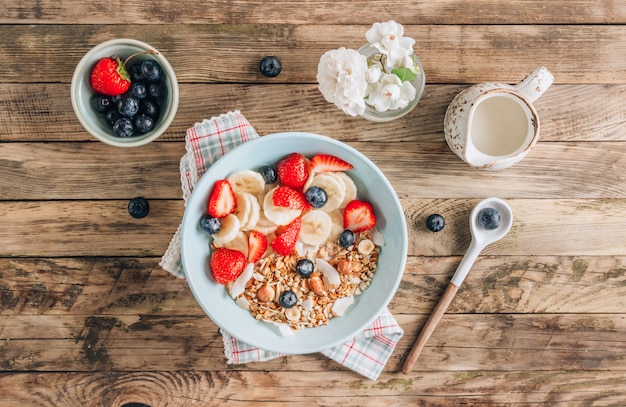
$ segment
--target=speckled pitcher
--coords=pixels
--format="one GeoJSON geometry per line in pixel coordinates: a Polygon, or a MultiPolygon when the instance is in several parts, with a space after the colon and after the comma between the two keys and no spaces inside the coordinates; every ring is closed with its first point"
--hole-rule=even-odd
{"type": "Polygon", "coordinates": [[[483,83],[471,86],[458,94],[449,105],[444,118],[444,131],[446,140],[451,150],[464,161],[474,167],[495,170],[503,169],[513,165],[525,157],[538,140],[540,129],[539,117],[532,103],[548,89],[554,80],[553,75],[543,66],[529,74],[526,78],[516,85],[492,82],[483,83]]]}

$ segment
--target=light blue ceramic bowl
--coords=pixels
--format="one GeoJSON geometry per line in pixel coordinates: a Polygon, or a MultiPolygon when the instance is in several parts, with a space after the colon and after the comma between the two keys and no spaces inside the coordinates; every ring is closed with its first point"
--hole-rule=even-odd
{"type": "Polygon", "coordinates": [[[146,43],[132,39],[113,39],[99,44],[86,53],[76,66],[71,83],[71,100],[73,109],[79,121],[90,134],[99,140],[107,144],[119,147],[135,147],[144,145],[158,138],[168,129],[176,114],[179,102],[179,89],[177,79],[173,69],[167,59],[158,50],[146,43]],[[110,125],[105,121],[104,115],[94,112],[90,105],[90,100],[94,93],[89,84],[89,77],[96,62],[102,58],[117,56],[123,59],[136,53],[144,52],[152,50],[157,54],[139,55],[133,58],[132,62],[139,62],[151,58],[157,60],[164,70],[167,95],[161,106],[160,116],[154,129],[148,133],[126,138],[115,137],[110,125]]]}
{"type": "Polygon", "coordinates": [[[405,268],[408,244],[407,228],[401,205],[393,188],[382,172],[366,157],[354,148],[331,138],[315,134],[286,132],[269,135],[245,143],[226,154],[210,167],[198,183],[187,203],[182,225],[182,236],[181,241],[182,259],[188,283],[197,301],[206,314],[221,328],[233,336],[248,344],[270,351],[292,354],[313,353],[348,341],[370,324],[389,303],[397,290],[405,268]],[[240,308],[228,294],[226,289],[212,280],[208,264],[210,253],[210,240],[198,227],[199,220],[206,211],[208,196],[216,180],[225,178],[233,172],[244,169],[255,169],[264,164],[274,164],[293,151],[309,157],[317,153],[325,153],[337,156],[353,164],[354,169],[349,172],[358,188],[358,198],[371,202],[377,217],[377,226],[384,236],[386,242],[380,253],[378,269],[369,288],[355,298],[355,302],[342,317],[330,319],[329,325],[297,331],[294,336],[282,336],[276,327],[268,323],[255,320],[248,311],[240,308]]]}

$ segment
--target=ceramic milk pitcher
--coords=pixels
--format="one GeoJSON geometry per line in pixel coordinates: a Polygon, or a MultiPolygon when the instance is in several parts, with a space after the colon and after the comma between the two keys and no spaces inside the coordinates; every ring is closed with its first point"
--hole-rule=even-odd
{"type": "Polygon", "coordinates": [[[444,131],[447,143],[452,151],[464,161],[472,166],[492,170],[504,169],[518,162],[527,155],[538,139],[540,127],[538,115],[532,103],[549,88],[555,78],[545,67],[541,67],[530,73],[526,78],[516,85],[491,82],[474,85],[460,92],[449,105],[444,118],[444,131]]]}

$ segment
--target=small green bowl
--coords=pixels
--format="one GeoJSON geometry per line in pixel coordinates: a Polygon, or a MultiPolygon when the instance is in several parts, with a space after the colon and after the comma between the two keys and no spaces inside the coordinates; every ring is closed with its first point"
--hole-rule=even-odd
{"type": "Polygon", "coordinates": [[[160,52],[153,47],[141,41],[130,39],[114,39],[99,44],[86,53],[77,65],[72,78],[71,87],[71,96],[72,106],[77,117],[81,124],[92,136],[109,145],[120,147],[135,147],[144,145],[158,138],[168,129],[176,114],[179,102],[179,89],[175,73],[168,61],[160,52]],[[115,137],[110,125],[106,121],[104,115],[96,112],[90,107],[90,101],[95,92],[90,88],[89,80],[90,74],[96,62],[102,58],[118,56],[122,59],[136,53],[146,52],[152,50],[154,54],[137,55],[132,61],[140,62],[147,59],[154,59],[160,64],[164,71],[164,82],[166,86],[167,94],[160,107],[161,113],[153,130],[147,133],[126,138],[115,137]]]}

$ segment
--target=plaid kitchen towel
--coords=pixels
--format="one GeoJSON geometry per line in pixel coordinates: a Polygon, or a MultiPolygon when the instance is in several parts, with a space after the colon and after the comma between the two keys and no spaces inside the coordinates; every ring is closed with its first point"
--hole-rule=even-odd
{"type": "MultiPolygon", "coordinates": [[[[197,123],[186,131],[186,154],[181,158],[180,166],[183,197],[185,204],[195,185],[213,162],[232,149],[244,142],[259,137],[255,130],[239,111],[234,111],[197,123]]],[[[346,367],[372,380],[377,379],[404,333],[389,310],[385,309],[371,324],[353,339],[335,347],[324,350],[321,353],[346,367]]],[[[269,361],[286,355],[256,348],[240,341],[221,329],[223,338],[227,363],[234,364],[269,361]]],[[[160,262],[162,268],[180,279],[185,279],[180,250],[180,225],[160,262]]]]}

